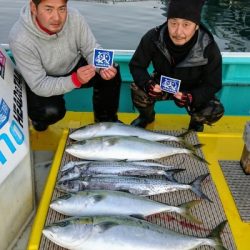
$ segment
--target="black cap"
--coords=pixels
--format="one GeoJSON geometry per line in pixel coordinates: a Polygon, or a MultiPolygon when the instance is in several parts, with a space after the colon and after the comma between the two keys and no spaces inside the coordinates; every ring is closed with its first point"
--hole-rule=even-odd
{"type": "Polygon", "coordinates": [[[191,21],[197,24],[200,24],[201,14],[202,9],[204,2],[204,0],[170,0],[168,7],[168,11],[167,16],[168,19],[173,18],[177,18],[186,19],[191,21]]]}

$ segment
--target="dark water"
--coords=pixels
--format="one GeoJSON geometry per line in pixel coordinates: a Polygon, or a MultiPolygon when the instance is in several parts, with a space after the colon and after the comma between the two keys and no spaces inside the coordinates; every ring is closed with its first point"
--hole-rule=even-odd
{"type": "MultiPolygon", "coordinates": [[[[162,1],[156,1],[110,0],[69,0],[69,6],[75,7],[85,16],[95,35],[104,48],[123,49],[135,49],[142,35],[149,29],[166,21],[166,13],[168,0],[162,1]]],[[[202,19],[206,26],[210,29],[219,45],[221,51],[244,52],[250,52],[250,0],[208,0],[203,8],[202,19]]],[[[9,30],[18,17],[20,8],[30,0],[0,0],[0,43],[8,43],[8,34],[9,30]]]]}

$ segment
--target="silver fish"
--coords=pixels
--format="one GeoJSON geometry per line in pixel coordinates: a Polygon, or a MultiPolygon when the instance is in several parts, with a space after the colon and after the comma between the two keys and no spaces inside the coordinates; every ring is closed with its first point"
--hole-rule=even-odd
{"type": "Polygon", "coordinates": [[[71,133],[69,136],[71,139],[79,141],[88,139],[96,137],[111,136],[134,136],[145,139],[153,141],[173,141],[181,143],[186,143],[183,138],[183,137],[189,133],[191,132],[189,131],[184,133],[179,136],[174,136],[156,132],[137,127],[129,125],[123,123],[105,122],[99,122],[101,123],[96,123],[87,125],[80,128],[71,133]]]}
{"type": "Polygon", "coordinates": [[[188,184],[185,184],[167,180],[161,179],[143,178],[137,177],[113,176],[96,176],[90,176],[75,180],[65,181],[56,185],[57,189],[61,191],[72,192],[76,192],[84,190],[104,190],[123,191],[138,195],[146,196],[182,190],[191,190],[201,198],[204,198],[210,201],[208,197],[202,192],[201,187],[201,183],[209,174],[198,176],[195,180],[188,184]]]}
{"type": "Polygon", "coordinates": [[[68,216],[85,216],[108,215],[128,215],[134,216],[140,218],[144,218],[150,215],[159,213],[164,212],[173,212],[177,213],[190,220],[197,223],[202,223],[192,216],[189,210],[197,204],[201,202],[200,200],[196,200],[185,203],[179,206],[171,206],[163,203],[157,202],[147,198],[123,192],[116,191],[100,190],[90,190],[88,191],[82,191],[75,194],[69,193],[57,198],[50,203],[50,208],[58,212],[68,216]]]}
{"type": "Polygon", "coordinates": [[[97,165],[93,162],[94,163],[83,164],[85,165],[76,166],[68,171],[63,172],[59,178],[58,182],[62,182],[67,180],[71,180],[87,176],[107,175],[130,176],[163,176],[169,180],[176,181],[173,174],[182,171],[186,169],[169,169],[160,167],[152,166],[146,166],[134,165],[129,162],[125,162],[128,163],[122,166],[117,165],[113,166],[112,162],[108,165],[103,165],[99,164],[97,165]]]}
{"type": "MultiPolygon", "coordinates": [[[[116,167],[123,167],[128,166],[128,164],[139,166],[149,166],[164,168],[168,169],[173,168],[175,167],[154,162],[149,162],[135,161],[131,162],[121,161],[111,161],[113,162],[107,161],[69,161],[68,163],[61,167],[60,171],[63,172],[68,171],[77,166],[79,167],[87,164],[93,166],[110,166],[112,163],[112,166],[116,167]]],[[[183,160],[178,166],[182,164],[185,161],[183,160]]]]}
{"type": "Polygon", "coordinates": [[[91,161],[69,161],[68,163],[63,166],[60,170],[61,171],[66,171],[71,169],[75,167],[76,166],[80,166],[86,164],[87,164],[91,161]]]}
{"type": "Polygon", "coordinates": [[[167,250],[191,250],[203,245],[211,246],[216,250],[227,250],[223,245],[220,235],[226,225],[226,221],[221,222],[207,237],[198,237],[181,234],[144,220],[126,216],[95,216],[93,217],[75,217],[66,219],[47,226],[43,230],[43,234],[50,240],[60,246],[73,250],[167,250]]]}
{"type": "Polygon", "coordinates": [[[194,157],[203,162],[207,163],[204,159],[197,155],[195,153],[193,149],[179,148],[164,144],[159,142],[155,142],[140,138],[136,137],[120,136],[114,137],[101,137],[89,139],[74,143],[66,147],[65,151],[70,154],[76,157],[87,160],[95,160],[104,161],[111,160],[115,161],[115,160],[138,161],[143,160],[158,159],[169,156],[179,154],[188,154],[194,157]]]}

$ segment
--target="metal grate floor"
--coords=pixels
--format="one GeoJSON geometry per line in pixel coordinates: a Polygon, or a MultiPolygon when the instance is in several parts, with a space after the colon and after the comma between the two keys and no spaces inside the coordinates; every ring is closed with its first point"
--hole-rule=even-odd
{"type": "MultiPolygon", "coordinates": [[[[219,198],[214,184],[212,181],[210,175],[202,182],[202,190],[214,203],[204,200],[192,209],[191,211],[194,216],[203,222],[201,225],[195,224],[174,213],[162,213],[148,217],[147,220],[172,230],[185,234],[201,237],[206,237],[210,232],[214,228],[221,222],[226,219],[222,205],[219,198]]],[[[187,155],[178,155],[164,158],[154,161],[167,165],[173,165],[187,170],[182,172],[176,174],[176,178],[179,182],[186,183],[193,181],[196,177],[209,172],[207,165],[187,155]]],[[[181,191],[165,194],[151,196],[152,199],[172,205],[178,205],[198,198],[195,194],[188,190],[189,191],[181,191]]],[[[236,249],[232,234],[229,225],[227,224],[221,235],[222,240],[225,247],[230,250],[236,249]]],[[[52,249],[61,250],[64,248],[59,247],[47,239],[45,236],[41,236],[40,249],[43,250],[47,249],[52,250],[52,249]]],[[[45,224],[47,225],[59,220],[66,218],[66,216],[60,214],[50,209],[49,210],[45,224]]],[[[196,133],[192,132],[186,136],[186,140],[191,144],[195,144],[199,143],[196,133]]],[[[78,159],[66,153],[65,152],[62,158],[61,167],[70,161],[77,161],[78,159]]],[[[178,135],[182,131],[156,131],[173,135],[178,135]]],[[[63,194],[55,189],[52,198],[53,199],[63,194]]],[[[180,147],[178,143],[172,142],[164,142],[175,146],[180,147]]],[[[206,246],[202,246],[197,249],[213,249],[212,247],[206,246]]],[[[199,148],[196,154],[204,158],[202,152],[199,148]]],[[[70,144],[70,139],[68,138],[66,145],[70,144]]],[[[58,175],[59,178],[60,173],[58,175]]]]}
{"type": "Polygon", "coordinates": [[[249,193],[250,187],[250,175],[246,175],[243,170],[241,166],[239,161],[219,161],[219,163],[222,169],[224,175],[226,179],[231,192],[238,209],[239,213],[243,222],[250,222],[250,191],[249,193]]]}

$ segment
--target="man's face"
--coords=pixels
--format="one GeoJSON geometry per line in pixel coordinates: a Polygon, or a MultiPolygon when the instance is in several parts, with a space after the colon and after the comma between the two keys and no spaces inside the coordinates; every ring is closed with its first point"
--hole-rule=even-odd
{"type": "Polygon", "coordinates": [[[42,26],[48,30],[53,33],[58,33],[63,27],[66,20],[67,14],[67,4],[65,0],[44,0],[36,7],[34,3],[31,0],[31,10],[32,14],[38,21],[42,26]]]}
{"type": "Polygon", "coordinates": [[[198,28],[198,25],[191,21],[184,19],[176,18],[172,18],[167,21],[168,25],[169,35],[172,41],[175,45],[179,45],[179,46],[183,45],[189,41],[193,36],[198,28]]]}

